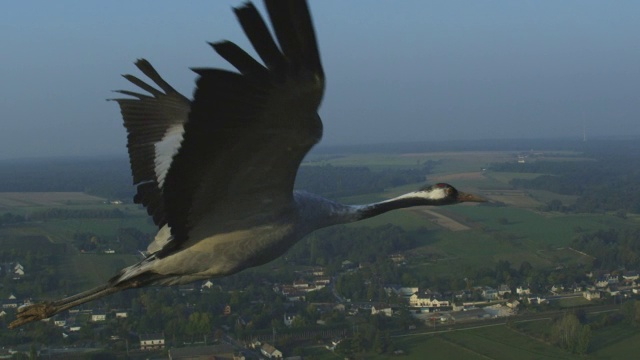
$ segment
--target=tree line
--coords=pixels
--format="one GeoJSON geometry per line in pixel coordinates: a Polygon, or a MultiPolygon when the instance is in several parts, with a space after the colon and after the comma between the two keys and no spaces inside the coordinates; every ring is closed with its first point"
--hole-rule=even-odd
{"type": "Polygon", "coordinates": [[[544,174],[532,179],[514,179],[509,182],[514,188],[545,190],[560,194],[579,196],[573,205],[565,205],[556,200],[550,203],[542,210],[589,213],[599,213],[611,211],[618,211],[640,213],[640,156],[629,154],[617,154],[613,156],[606,154],[594,154],[595,161],[548,161],[540,160],[523,164],[515,163],[504,163],[492,165],[492,170],[497,171],[544,174]]]}
{"type": "Polygon", "coordinates": [[[593,264],[595,269],[607,270],[619,268],[634,269],[640,269],[640,241],[640,229],[619,229],[611,228],[607,230],[599,230],[592,232],[579,234],[571,241],[571,247],[575,249],[596,257],[593,264]]]}
{"type": "Polygon", "coordinates": [[[296,188],[308,191],[332,198],[382,192],[389,188],[415,183],[424,182],[426,177],[438,162],[428,161],[415,168],[395,169],[386,169],[378,171],[373,171],[367,167],[355,166],[334,166],[329,164],[317,166],[302,166],[299,170],[296,180],[296,188]]]}

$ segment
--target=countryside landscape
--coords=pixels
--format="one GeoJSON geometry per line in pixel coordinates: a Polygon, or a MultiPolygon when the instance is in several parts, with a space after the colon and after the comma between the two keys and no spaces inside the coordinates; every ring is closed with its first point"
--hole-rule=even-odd
{"type": "Polygon", "coordinates": [[[640,182],[638,141],[603,139],[586,142],[573,140],[505,141],[499,143],[407,144],[334,148],[321,148],[306,157],[295,186],[346,203],[367,203],[387,199],[428,184],[444,182],[487,199],[487,203],[401,210],[354,224],[329,228],[312,234],[274,262],[232,276],[186,286],[128,291],[16,330],[7,330],[19,305],[69,295],[104,282],[123,267],[138,261],[157,230],[143,208],[131,202],[134,190],[125,158],[0,160],[0,297],[3,301],[0,335],[4,356],[16,358],[186,358],[200,351],[216,352],[220,358],[298,357],[308,359],[458,358],[463,359],[618,359],[634,352],[640,339],[640,305],[638,272],[640,268],[640,182]],[[147,346],[144,339],[162,340],[161,346],[147,346]]]}

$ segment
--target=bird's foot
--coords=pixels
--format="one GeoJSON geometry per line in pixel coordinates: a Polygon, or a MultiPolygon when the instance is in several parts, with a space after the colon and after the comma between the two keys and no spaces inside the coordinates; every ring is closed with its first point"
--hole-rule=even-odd
{"type": "Polygon", "coordinates": [[[44,303],[39,303],[28,305],[18,308],[16,320],[10,323],[8,327],[11,329],[18,327],[31,322],[48,318],[52,316],[56,313],[56,307],[52,303],[48,302],[42,302],[44,303]]]}

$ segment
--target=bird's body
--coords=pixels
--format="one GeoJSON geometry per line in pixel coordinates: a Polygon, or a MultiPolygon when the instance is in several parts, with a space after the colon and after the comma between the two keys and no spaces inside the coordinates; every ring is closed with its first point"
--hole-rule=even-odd
{"type": "Polygon", "coordinates": [[[227,275],[274,260],[306,235],[320,228],[365,219],[394,209],[424,205],[445,205],[468,201],[483,201],[473,195],[465,194],[446,184],[437,184],[382,202],[365,205],[345,205],[308,193],[292,189],[302,158],[322,137],[322,123],[317,113],[324,91],[324,76],[309,12],[303,0],[266,0],[266,4],[277,44],[254,6],[248,3],[235,10],[238,19],[263,64],[259,63],[236,45],[227,41],[211,44],[217,53],[234,66],[238,72],[215,69],[194,69],[199,76],[193,100],[189,100],[167,84],[146,60],[140,60],[135,64],[156,86],[150,85],[131,74],[124,77],[145,92],[118,91],[129,97],[118,99],[128,136],[128,148],[134,184],[138,187],[134,202],[144,205],[159,229],[145,259],[122,270],[102,286],[57,301],[35,304],[19,309],[18,318],[9,327],[16,327],[35,320],[46,318],[77,305],[126,289],[152,285],[175,285],[227,275]]]}

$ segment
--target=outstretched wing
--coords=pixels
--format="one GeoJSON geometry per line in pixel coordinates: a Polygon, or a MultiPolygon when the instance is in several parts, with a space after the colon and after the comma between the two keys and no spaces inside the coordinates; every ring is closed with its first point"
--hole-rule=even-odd
{"type": "Polygon", "coordinates": [[[113,99],[119,103],[125,127],[128,133],[127,144],[134,184],[138,186],[134,202],[143,204],[158,226],[162,226],[167,223],[163,193],[163,187],[165,178],[173,157],[178,151],[190,109],[190,101],[165,82],[147,60],[141,59],[134,64],[161,89],[160,90],[132,75],[123,75],[128,80],[148,93],[146,94],[123,90],[116,91],[132,98],[113,99]]]}
{"type": "Polygon", "coordinates": [[[233,43],[228,41],[212,44],[213,48],[240,72],[238,73],[217,69],[194,69],[199,76],[188,120],[184,125],[183,141],[164,179],[163,194],[167,220],[174,238],[171,249],[165,248],[164,255],[187,241],[189,229],[206,215],[213,213],[234,213],[241,217],[268,207],[271,212],[289,206],[292,201],[293,185],[300,162],[313,145],[322,137],[322,124],[317,112],[324,90],[324,78],[309,12],[305,1],[265,1],[276,39],[276,43],[255,7],[249,3],[235,10],[239,22],[263,63],[261,64],[233,43]]]}

